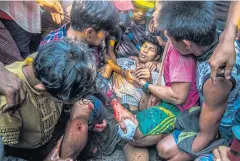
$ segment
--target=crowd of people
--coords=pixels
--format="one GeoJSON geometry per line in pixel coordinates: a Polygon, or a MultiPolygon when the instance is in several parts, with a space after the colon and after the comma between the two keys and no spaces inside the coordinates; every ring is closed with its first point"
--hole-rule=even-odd
{"type": "Polygon", "coordinates": [[[149,147],[154,147],[158,153],[156,160],[183,161],[209,161],[213,160],[224,161],[240,161],[240,29],[240,2],[235,1],[160,1],[138,0],[110,1],[106,0],[94,1],[77,0],[73,1],[43,0],[34,1],[0,1],[0,156],[0,160],[68,161],[77,160],[86,160],[112,154],[116,148],[123,149],[125,161],[149,161],[149,147]]]}

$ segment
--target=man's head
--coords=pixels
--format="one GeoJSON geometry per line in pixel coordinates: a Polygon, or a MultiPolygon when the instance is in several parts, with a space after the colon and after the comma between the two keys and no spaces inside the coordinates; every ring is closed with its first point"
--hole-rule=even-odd
{"type": "Polygon", "coordinates": [[[144,21],[145,19],[146,14],[147,12],[150,8],[154,8],[154,1],[144,0],[136,0],[134,1],[133,2],[134,7],[133,14],[133,20],[138,23],[140,23],[144,21]]]}
{"type": "Polygon", "coordinates": [[[79,1],[74,1],[72,5],[71,16],[71,26],[74,30],[82,32],[84,36],[85,41],[90,45],[100,45],[107,35],[108,35],[109,31],[113,30],[116,25],[117,25],[119,20],[119,16],[112,2],[107,1],[103,0],[99,1],[95,1],[77,0],[79,1]]]}
{"type": "Polygon", "coordinates": [[[141,63],[146,63],[150,61],[154,61],[159,59],[160,58],[163,51],[161,47],[159,46],[157,41],[156,36],[149,35],[149,36],[144,39],[144,41],[143,45],[142,45],[139,53],[138,58],[141,63]]]}
{"type": "Polygon", "coordinates": [[[143,8],[136,5],[134,5],[133,16],[133,20],[138,23],[140,23],[145,20],[145,18],[147,10],[146,8],[143,8]]]}
{"type": "Polygon", "coordinates": [[[216,28],[214,8],[214,3],[207,1],[173,1],[171,2],[170,1],[162,3],[161,8],[156,10],[157,13],[154,13],[154,15],[158,15],[158,27],[163,30],[166,30],[167,36],[174,46],[182,55],[193,54],[197,56],[201,55],[206,48],[213,42],[216,36],[216,28]]]}
{"type": "Polygon", "coordinates": [[[92,94],[95,88],[95,84],[96,70],[88,57],[89,52],[90,51],[85,44],[81,43],[76,43],[69,41],[71,40],[63,39],[65,40],[52,42],[44,45],[39,48],[38,53],[34,60],[33,66],[35,77],[41,82],[34,87],[37,89],[61,101],[68,102],[76,99],[83,98],[90,94],[92,94]]]}

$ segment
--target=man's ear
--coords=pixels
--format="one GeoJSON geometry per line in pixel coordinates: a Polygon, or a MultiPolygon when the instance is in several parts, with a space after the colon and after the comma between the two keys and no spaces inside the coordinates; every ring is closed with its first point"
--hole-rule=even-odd
{"type": "Polygon", "coordinates": [[[157,54],[154,59],[155,61],[159,60],[160,56],[161,55],[157,54]]]}
{"type": "Polygon", "coordinates": [[[88,39],[92,39],[94,31],[94,29],[92,28],[87,28],[85,34],[86,32],[86,38],[88,39]]]}
{"type": "Polygon", "coordinates": [[[41,83],[39,83],[33,87],[35,88],[35,89],[39,91],[45,91],[46,90],[45,86],[41,83]]]}
{"type": "Polygon", "coordinates": [[[184,44],[186,49],[189,50],[191,46],[191,42],[188,40],[184,40],[186,39],[182,40],[184,44]]]}

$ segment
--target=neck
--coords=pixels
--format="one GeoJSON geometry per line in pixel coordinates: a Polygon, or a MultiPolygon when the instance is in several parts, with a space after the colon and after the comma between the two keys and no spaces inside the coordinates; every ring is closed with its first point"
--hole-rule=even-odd
{"type": "Polygon", "coordinates": [[[86,40],[85,40],[83,32],[74,30],[71,26],[70,26],[68,30],[67,31],[67,37],[73,39],[74,40],[81,41],[86,43],[86,40]]]}
{"type": "Polygon", "coordinates": [[[23,69],[23,73],[26,79],[30,85],[31,87],[35,87],[35,84],[36,86],[39,82],[36,78],[34,74],[33,68],[32,65],[26,65],[28,66],[24,66],[23,69]]]}
{"type": "Polygon", "coordinates": [[[199,49],[195,52],[195,56],[200,56],[206,52],[209,48],[211,46],[207,46],[205,47],[199,47],[199,49]]]}
{"type": "Polygon", "coordinates": [[[141,20],[139,21],[135,21],[136,23],[141,25],[146,23],[145,20],[141,20]]]}

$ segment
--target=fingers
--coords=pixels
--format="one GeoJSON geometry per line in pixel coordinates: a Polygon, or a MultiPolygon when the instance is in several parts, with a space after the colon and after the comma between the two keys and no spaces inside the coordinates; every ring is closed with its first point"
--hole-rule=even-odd
{"type": "Polygon", "coordinates": [[[94,129],[94,131],[98,132],[102,132],[107,126],[107,121],[105,119],[101,122],[103,123],[99,123],[95,124],[94,129]]]}
{"type": "Polygon", "coordinates": [[[63,136],[58,140],[57,144],[51,152],[50,155],[50,156],[51,159],[49,160],[53,161],[59,158],[59,154],[61,146],[62,140],[63,140],[63,136]]]}
{"type": "Polygon", "coordinates": [[[127,129],[125,123],[122,121],[118,123],[120,127],[124,133],[127,133],[127,129]]]}
{"type": "Polygon", "coordinates": [[[138,70],[134,73],[137,78],[140,79],[150,79],[151,78],[151,74],[149,70],[147,69],[142,69],[138,70]]]}
{"type": "Polygon", "coordinates": [[[155,71],[157,67],[154,63],[150,62],[148,62],[148,64],[147,62],[145,66],[151,70],[151,71],[155,71]]]}
{"type": "Polygon", "coordinates": [[[63,136],[61,136],[57,143],[56,148],[55,146],[55,151],[59,152],[60,150],[61,145],[63,138],[63,136]]]}
{"type": "Polygon", "coordinates": [[[224,74],[226,79],[230,79],[231,77],[231,72],[233,68],[233,65],[229,65],[227,64],[225,68],[225,70],[224,74]]]}
{"type": "Polygon", "coordinates": [[[59,2],[55,2],[54,8],[56,11],[57,12],[62,15],[64,14],[64,12],[60,3],[59,2]]]}
{"type": "Polygon", "coordinates": [[[213,85],[215,86],[216,82],[216,78],[218,71],[218,67],[212,63],[211,58],[208,63],[211,65],[211,72],[210,77],[213,85]]]}
{"type": "Polygon", "coordinates": [[[219,150],[221,161],[230,161],[228,157],[227,156],[228,151],[229,153],[230,148],[229,147],[221,146],[218,148],[219,150]]]}
{"type": "Polygon", "coordinates": [[[61,20],[61,15],[59,13],[53,12],[55,13],[51,13],[52,19],[55,23],[60,24],[61,24],[62,18],[61,20]]]}
{"type": "Polygon", "coordinates": [[[214,149],[213,152],[215,160],[219,160],[220,158],[220,154],[218,148],[216,149],[214,149]]]}

